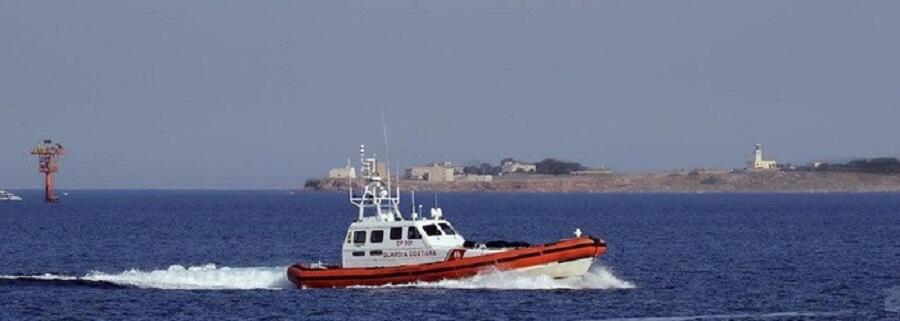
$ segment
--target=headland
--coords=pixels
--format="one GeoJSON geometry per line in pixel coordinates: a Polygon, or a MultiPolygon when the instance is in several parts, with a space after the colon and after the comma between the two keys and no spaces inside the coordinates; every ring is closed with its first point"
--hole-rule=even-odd
{"type": "MultiPolygon", "coordinates": [[[[453,192],[552,192],[627,193],[856,193],[879,192],[900,192],[900,175],[853,172],[777,171],[711,171],[693,170],[644,173],[630,173],[589,176],[515,175],[496,177],[490,181],[475,182],[469,181],[442,181],[400,180],[392,183],[400,185],[403,190],[453,192]]],[[[355,180],[341,179],[308,180],[305,190],[312,191],[344,191],[355,180]]]]}

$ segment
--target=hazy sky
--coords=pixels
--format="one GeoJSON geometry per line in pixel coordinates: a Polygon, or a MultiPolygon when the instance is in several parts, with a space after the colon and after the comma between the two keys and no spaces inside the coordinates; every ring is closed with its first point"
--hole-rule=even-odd
{"type": "Polygon", "coordinates": [[[739,168],[751,155],[753,143],[763,143],[770,158],[794,162],[900,154],[900,1],[419,1],[0,1],[0,188],[32,188],[41,186],[35,159],[26,152],[46,136],[61,141],[70,151],[61,162],[59,188],[290,188],[356,157],[360,142],[382,149],[381,112],[386,111],[392,162],[405,166],[439,158],[456,162],[495,161],[507,156],[533,160],[552,156],[627,171],[701,167],[739,168]]]}

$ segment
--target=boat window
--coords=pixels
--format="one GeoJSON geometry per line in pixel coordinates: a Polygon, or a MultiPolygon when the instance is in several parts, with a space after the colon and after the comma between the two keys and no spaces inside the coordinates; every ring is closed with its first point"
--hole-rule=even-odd
{"type": "Polygon", "coordinates": [[[390,229],[390,239],[393,240],[398,240],[402,239],[402,227],[394,227],[390,229]]]}
{"type": "Polygon", "coordinates": [[[372,250],[374,251],[370,251],[369,254],[371,256],[379,256],[383,255],[383,251],[379,250],[372,250]]]}
{"type": "Polygon", "coordinates": [[[456,233],[450,225],[446,223],[440,223],[439,225],[441,229],[445,234],[450,235],[456,235],[456,233]]]}
{"type": "Polygon", "coordinates": [[[421,239],[422,237],[418,230],[418,229],[414,226],[408,228],[408,234],[407,239],[411,239],[409,240],[416,239],[421,239]]]}
{"type": "Polygon", "coordinates": [[[429,236],[437,236],[441,235],[441,233],[437,226],[433,224],[429,225],[422,226],[425,233],[429,236]]]}
{"type": "Polygon", "coordinates": [[[346,239],[346,243],[348,243],[348,244],[352,242],[352,232],[348,232],[347,235],[346,239]]]}
{"type": "Polygon", "coordinates": [[[356,251],[352,252],[352,255],[355,256],[364,256],[365,254],[365,252],[363,251],[356,251]]]}
{"type": "Polygon", "coordinates": [[[356,244],[361,244],[365,243],[366,239],[366,231],[355,231],[354,234],[353,239],[353,243],[356,244]]]}
{"type": "Polygon", "coordinates": [[[370,243],[382,243],[384,234],[384,230],[375,230],[371,232],[370,241],[370,243]]]}

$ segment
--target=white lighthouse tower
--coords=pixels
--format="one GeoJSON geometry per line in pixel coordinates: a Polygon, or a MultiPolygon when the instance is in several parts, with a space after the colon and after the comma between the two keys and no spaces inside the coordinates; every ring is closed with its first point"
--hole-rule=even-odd
{"type": "Polygon", "coordinates": [[[777,169],[777,162],[773,160],[765,160],[763,157],[763,153],[762,149],[761,144],[755,144],[754,153],[754,159],[748,163],[749,169],[754,170],[768,170],[777,169]]]}
{"type": "Polygon", "coordinates": [[[755,156],[755,160],[754,158],[755,163],[759,163],[763,161],[763,154],[761,144],[755,144],[754,154],[755,156]]]}

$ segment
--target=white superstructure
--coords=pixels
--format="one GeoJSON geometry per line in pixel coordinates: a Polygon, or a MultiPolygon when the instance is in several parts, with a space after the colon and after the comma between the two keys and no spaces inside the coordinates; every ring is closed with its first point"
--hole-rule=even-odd
{"type": "MultiPolygon", "coordinates": [[[[410,219],[403,217],[400,210],[399,187],[391,191],[390,180],[384,181],[381,173],[377,172],[376,158],[368,158],[365,153],[365,146],[360,146],[361,167],[359,174],[366,182],[361,194],[356,195],[351,187],[349,192],[350,202],[358,208],[358,217],[349,227],[342,249],[342,264],[344,268],[361,267],[384,267],[444,261],[453,250],[463,248],[465,240],[444,217],[441,208],[431,208],[429,217],[421,217],[421,206],[418,210],[413,203],[410,219]]],[[[459,251],[467,257],[480,255],[503,250],[482,248],[459,251]]]]}

